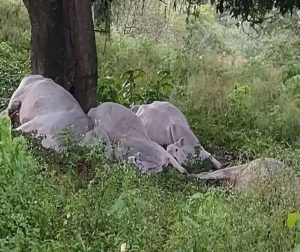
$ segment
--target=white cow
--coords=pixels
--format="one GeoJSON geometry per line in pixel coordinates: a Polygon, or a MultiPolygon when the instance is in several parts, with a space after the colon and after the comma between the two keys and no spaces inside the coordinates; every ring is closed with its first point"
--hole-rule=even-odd
{"type": "Polygon", "coordinates": [[[60,133],[65,129],[69,128],[73,132],[75,137],[79,137],[91,129],[91,122],[78,103],[70,93],[51,79],[43,77],[42,75],[26,75],[23,79],[11,98],[8,107],[8,111],[11,116],[18,113],[20,126],[16,129],[25,132],[31,132],[35,131],[39,135],[43,135],[47,137],[42,140],[42,145],[46,148],[52,148],[56,150],[60,150],[60,133]]]}
{"type": "Polygon", "coordinates": [[[167,152],[171,154],[178,162],[180,164],[187,164],[190,157],[192,162],[197,158],[196,147],[199,146],[199,156],[200,160],[209,159],[217,169],[222,167],[221,163],[218,161],[200,145],[199,141],[190,128],[186,119],[179,109],[169,102],[162,102],[156,101],[152,103],[139,106],[134,106],[132,109],[141,120],[150,139],[167,149],[167,152]]]}
{"type": "Polygon", "coordinates": [[[126,158],[137,166],[141,172],[145,173],[154,174],[162,171],[164,166],[167,166],[169,162],[174,167],[181,173],[188,173],[185,169],[179,165],[177,161],[166,151],[158,144],[150,140],[150,139],[144,128],[142,123],[138,117],[129,109],[119,104],[110,102],[106,102],[92,109],[88,112],[88,116],[91,120],[93,127],[100,127],[105,132],[106,132],[111,142],[116,141],[120,144],[120,148],[122,151],[123,159],[126,158]]]}
{"type": "Polygon", "coordinates": [[[236,188],[244,187],[257,180],[263,178],[269,178],[278,173],[284,171],[285,166],[282,162],[271,158],[267,158],[263,159],[257,159],[245,164],[226,168],[211,172],[203,172],[199,174],[192,174],[188,176],[192,177],[197,178],[201,180],[214,181],[218,181],[227,183],[233,187],[236,188]]]}

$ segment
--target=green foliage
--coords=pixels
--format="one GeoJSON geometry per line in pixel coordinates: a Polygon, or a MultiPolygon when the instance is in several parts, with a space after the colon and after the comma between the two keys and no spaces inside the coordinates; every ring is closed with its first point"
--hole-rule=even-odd
{"type": "Polygon", "coordinates": [[[120,78],[124,78],[124,81],[122,85],[121,89],[118,94],[121,94],[123,99],[122,100],[124,104],[128,105],[133,104],[141,99],[140,95],[136,93],[136,82],[135,84],[136,79],[141,78],[145,75],[145,72],[143,70],[139,69],[136,69],[132,70],[132,69],[122,73],[120,78]]]}
{"type": "MultiPolygon", "coordinates": [[[[1,208],[0,245],[1,251],[36,251],[42,249],[46,251],[112,251],[119,250],[121,245],[126,243],[130,251],[172,251],[176,249],[182,251],[200,249],[206,251],[216,250],[229,251],[278,251],[288,251],[293,243],[293,238],[285,228],[284,219],[293,208],[299,207],[299,193],[291,179],[292,174],[286,174],[271,181],[256,184],[246,191],[232,193],[221,189],[209,189],[196,181],[186,181],[174,171],[168,171],[157,176],[140,176],[133,168],[117,164],[96,163],[93,182],[89,186],[84,177],[79,177],[74,169],[62,171],[45,163],[36,164],[21,138],[13,138],[7,134],[11,128],[5,116],[1,121],[1,136],[6,136],[5,143],[20,143],[19,148],[24,151],[15,153],[11,157],[23,163],[23,173],[22,180],[18,181],[10,169],[1,167],[0,194],[1,208]]],[[[77,162],[75,153],[67,159],[77,162]]],[[[81,157],[79,150],[71,149],[81,157]]],[[[5,152],[12,154],[9,148],[5,152]]]]}
{"type": "MultiPolygon", "coordinates": [[[[104,156],[105,146],[102,142],[96,142],[91,146],[83,146],[80,144],[80,140],[74,138],[74,135],[68,130],[64,131],[60,137],[62,145],[61,153],[51,153],[50,149],[47,154],[46,152],[46,157],[50,155],[56,159],[55,163],[60,166],[61,166],[64,172],[74,172],[79,175],[86,179],[91,179],[94,175],[96,167],[102,165],[109,162],[104,156]]],[[[40,151],[34,155],[41,155],[41,151],[40,151]]],[[[81,183],[80,181],[77,182],[81,183]]]]}
{"type": "Polygon", "coordinates": [[[287,2],[282,0],[276,1],[253,0],[245,1],[238,5],[232,0],[220,1],[222,0],[214,0],[213,2],[216,6],[217,12],[221,13],[225,12],[229,12],[232,17],[236,18],[240,18],[244,21],[250,21],[254,25],[260,24],[264,22],[268,18],[268,14],[272,12],[274,9],[279,13],[283,15],[287,14],[287,13],[291,14],[298,9],[300,9],[300,3],[297,1],[291,1],[287,2]]]}
{"type": "Polygon", "coordinates": [[[0,89],[0,110],[4,109],[8,104],[9,98],[12,94],[15,89],[19,84],[21,80],[29,69],[29,56],[28,51],[24,50],[19,51],[5,42],[0,42],[0,82],[2,87],[4,87],[0,89]]]}
{"type": "Polygon", "coordinates": [[[151,103],[156,100],[164,100],[169,99],[169,95],[173,88],[169,71],[165,70],[158,71],[157,76],[157,80],[153,83],[148,83],[143,86],[138,85],[136,82],[140,79],[146,81],[144,77],[146,74],[143,70],[139,69],[131,69],[121,74],[120,78],[117,80],[108,76],[105,76],[102,83],[99,86],[98,92],[99,96],[99,100],[103,102],[107,101],[111,101],[120,103],[124,105],[129,106],[135,104],[151,103]],[[120,85],[119,81],[123,81],[120,85]]]}
{"type": "MultiPolygon", "coordinates": [[[[27,155],[26,149],[24,148],[25,144],[24,138],[17,138],[13,139],[11,133],[11,124],[8,115],[0,115],[0,166],[3,174],[9,175],[16,178],[17,182],[22,180],[22,175],[27,167],[31,165],[32,160],[27,155]]],[[[5,178],[1,178],[1,180],[5,183],[5,178]]]]}
{"type": "Polygon", "coordinates": [[[230,51],[229,47],[227,47],[226,42],[222,38],[221,32],[218,32],[219,27],[215,20],[214,10],[209,6],[203,5],[205,6],[200,6],[195,9],[193,17],[190,17],[187,27],[189,33],[188,36],[188,46],[192,51],[200,53],[204,50],[210,50],[216,52],[230,51]]]}
{"type": "Polygon", "coordinates": [[[283,73],[284,77],[284,82],[288,80],[297,75],[300,75],[300,64],[298,63],[291,63],[287,65],[286,65],[283,73]]]}
{"type": "Polygon", "coordinates": [[[272,39],[267,42],[264,50],[261,56],[263,61],[270,62],[271,62],[276,65],[281,66],[285,65],[289,61],[293,62],[297,62],[299,59],[298,54],[299,56],[300,51],[299,50],[299,36],[295,38],[293,35],[289,35],[291,36],[285,36],[277,38],[276,40],[272,39]]]}
{"type": "Polygon", "coordinates": [[[1,205],[0,210],[2,218],[1,217],[0,238],[0,246],[1,250],[13,250],[20,251],[25,250],[26,244],[34,244],[35,240],[29,238],[36,238],[40,230],[36,221],[32,218],[32,214],[35,214],[39,218],[44,218],[40,214],[39,210],[32,196],[38,188],[31,188],[30,182],[30,171],[32,171],[34,164],[32,157],[27,150],[24,138],[20,137],[16,138],[12,138],[10,121],[8,116],[1,116],[0,121],[0,166],[1,170],[0,177],[0,199],[1,205]]]}
{"type": "Polygon", "coordinates": [[[0,0],[0,25],[1,29],[0,34],[0,42],[5,41],[14,46],[14,49],[17,50],[28,49],[28,42],[30,38],[30,25],[29,18],[27,14],[22,1],[18,0],[0,0]]]}
{"type": "Polygon", "coordinates": [[[252,127],[251,123],[253,120],[252,116],[253,118],[251,107],[251,96],[252,96],[250,87],[246,85],[235,84],[233,91],[229,94],[228,99],[228,110],[225,116],[227,118],[227,122],[231,127],[233,126],[237,126],[241,128],[247,127],[251,128],[252,127]],[[236,123],[239,122],[238,126],[236,123]]]}
{"type": "Polygon", "coordinates": [[[289,97],[291,99],[295,101],[297,107],[299,107],[300,105],[300,75],[296,75],[288,79],[285,83],[286,90],[289,97]]]}
{"type": "MultiPolygon", "coordinates": [[[[271,199],[265,190],[276,190],[272,185],[268,183],[264,185],[260,183],[261,189],[255,189],[255,193],[249,189],[245,192],[234,194],[218,190],[210,190],[206,193],[197,193],[190,196],[185,207],[181,213],[178,219],[174,219],[176,224],[172,226],[172,235],[169,243],[172,249],[176,249],[180,251],[192,250],[207,251],[250,251],[253,249],[256,251],[269,251],[284,250],[288,251],[288,247],[285,247],[284,242],[279,246],[272,244],[269,239],[280,239],[284,228],[278,219],[284,218],[284,213],[276,210],[271,213],[266,209],[272,209],[275,204],[284,204],[281,196],[271,199]],[[250,241],[259,236],[263,240],[256,240],[254,248],[250,241]],[[269,225],[270,221],[278,222],[270,230],[269,225]],[[268,202],[269,206],[259,204],[263,201],[268,202]],[[276,225],[282,226],[278,230],[280,234],[276,232],[277,228],[276,225]],[[219,242],[225,239],[227,243],[219,242]]],[[[287,230],[285,230],[284,236],[287,236],[287,230]]]]}
{"type": "Polygon", "coordinates": [[[0,81],[1,85],[0,94],[0,111],[5,108],[8,103],[9,98],[12,94],[14,90],[18,85],[20,81],[29,70],[30,31],[29,30],[30,26],[28,17],[22,1],[0,0],[0,76],[0,81]]]}
{"type": "Polygon", "coordinates": [[[287,225],[289,229],[296,229],[295,246],[293,250],[293,252],[298,252],[300,249],[300,229],[299,225],[300,215],[298,212],[294,212],[289,214],[287,220],[287,225]]]}
{"type": "MultiPolygon", "coordinates": [[[[119,251],[122,245],[126,244],[130,251],[290,251],[298,241],[298,222],[293,214],[289,218],[289,226],[297,225],[290,230],[286,227],[286,215],[300,208],[299,181],[293,172],[288,171],[272,180],[258,181],[243,191],[229,191],[223,188],[212,188],[199,181],[189,181],[170,169],[156,176],[141,176],[133,167],[120,163],[111,163],[103,157],[103,146],[99,145],[84,149],[66,133],[64,139],[66,146],[61,154],[41,148],[35,138],[12,131],[8,117],[3,115],[0,120],[0,251],[119,251]]],[[[97,44],[99,63],[98,97],[100,102],[113,101],[127,105],[151,102],[155,100],[170,100],[183,111],[200,142],[226,165],[240,164],[258,157],[272,157],[283,161],[299,172],[300,140],[299,75],[297,38],[293,35],[297,22],[287,29],[280,25],[280,31],[271,38],[265,35],[257,39],[246,37],[228,16],[216,17],[211,7],[205,6],[197,7],[187,23],[185,15],[160,10],[162,1],[146,1],[145,12],[130,7],[130,2],[125,3],[124,15],[120,12],[120,21],[113,23],[113,32],[110,41],[97,35],[97,44]],[[138,27],[125,35],[123,30],[130,22],[138,27]],[[140,14],[126,16],[132,12],[140,14]]],[[[0,98],[0,110],[4,109],[12,93],[29,68],[29,24],[20,0],[0,1],[0,98]]],[[[286,17],[285,24],[291,22],[286,17]]]]}
{"type": "MultiPolygon", "coordinates": [[[[151,40],[146,38],[142,38],[139,40],[133,41],[132,39],[116,41],[114,40],[103,56],[106,60],[101,65],[101,73],[99,78],[98,97],[101,102],[108,101],[114,101],[128,106],[134,104],[148,103],[157,100],[164,100],[169,98],[173,89],[171,73],[168,64],[170,55],[164,48],[160,48],[151,40]],[[161,55],[156,51],[161,49],[161,55]],[[115,55],[110,55],[113,51],[115,55]]],[[[98,39],[99,47],[101,46],[101,39],[98,39]]]]}

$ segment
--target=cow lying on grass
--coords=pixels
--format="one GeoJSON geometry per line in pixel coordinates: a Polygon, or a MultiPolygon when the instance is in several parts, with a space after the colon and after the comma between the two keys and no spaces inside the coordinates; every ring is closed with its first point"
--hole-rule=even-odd
{"type": "MultiPolygon", "coordinates": [[[[86,145],[90,144],[95,140],[103,139],[109,147],[112,141],[118,141],[120,154],[111,148],[107,148],[107,156],[116,159],[120,158],[131,162],[143,173],[153,174],[161,172],[164,166],[170,164],[180,173],[203,180],[225,180],[233,183],[235,187],[243,186],[258,177],[268,175],[271,168],[281,167],[281,163],[275,160],[269,159],[262,161],[254,161],[249,164],[222,169],[217,171],[197,174],[189,174],[177,161],[183,162],[189,152],[193,153],[192,147],[197,141],[181,112],[169,103],[154,103],[158,107],[162,107],[162,111],[166,109],[165,115],[159,125],[158,117],[153,117],[153,124],[163,126],[164,131],[158,132],[150,128],[146,129],[140,118],[145,110],[142,105],[137,111],[138,116],[129,109],[119,104],[108,102],[91,109],[86,115],[71,94],[53,81],[40,75],[27,75],[23,80],[11,98],[7,109],[11,117],[17,115],[20,125],[17,129],[26,132],[36,131],[40,135],[46,135],[41,144],[46,148],[51,148],[59,151],[61,146],[60,135],[64,129],[69,128],[76,138],[83,140],[82,143],[86,145]],[[187,139],[187,145],[182,144],[181,149],[174,152],[170,150],[172,146],[176,146],[180,138],[187,139]],[[168,145],[168,153],[161,145],[168,145]],[[175,124],[180,121],[178,128],[175,124]],[[176,154],[180,151],[184,154],[176,154]],[[170,154],[171,152],[177,160],[170,154]]],[[[202,148],[200,152],[200,158],[208,158],[212,156],[202,148]]],[[[210,158],[217,167],[221,167],[215,159],[210,158]]]]}
{"type": "Polygon", "coordinates": [[[179,164],[186,164],[189,162],[193,162],[198,158],[201,160],[209,159],[218,170],[222,167],[221,163],[202,147],[199,141],[190,128],[186,119],[179,109],[169,102],[163,102],[155,101],[154,103],[138,106],[134,106],[132,109],[141,120],[149,137],[155,142],[166,148],[168,152],[177,160],[179,164]],[[197,147],[199,147],[199,152],[197,155],[197,147]]]}
{"type": "Polygon", "coordinates": [[[95,108],[90,109],[87,116],[90,118],[94,128],[97,129],[99,126],[105,132],[106,132],[111,142],[116,141],[119,143],[122,154],[122,159],[127,159],[138,167],[141,172],[144,173],[154,174],[162,171],[164,166],[170,164],[181,173],[187,173],[187,171],[163,148],[158,144],[151,140],[146,132],[140,119],[129,109],[119,104],[110,102],[106,102],[95,108]]]}
{"type": "Polygon", "coordinates": [[[59,151],[61,145],[60,134],[65,129],[69,129],[77,139],[91,129],[91,123],[87,116],[83,111],[78,103],[69,92],[59,85],[55,83],[52,79],[46,78],[40,75],[26,75],[23,79],[11,98],[8,107],[8,112],[11,118],[17,116],[20,126],[16,129],[25,132],[35,132],[39,135],[43,135],[47,137],[42,140],[42,145],[46,148],[51,148],[59,151]]]}
{"type": "MultiPolygon", "coordinates": [[[[119,142],[122,154],[120,158],[127,159],[133,163],[144,173],[157,173],[170,163],[174,167],[181,173],[187,173],[185,169],[179,165],[175,159],[159,145],[149,139],[139,118],[129,109],[121,105],[114,103],[105,103],[91,109],[87,116],[83,111],[78,103],[71,94],[52,80],[39,75],[26,75],[11,98],[7,109],[11,117],[17,115],[20,126],[16,129],[25,132],[35,132],[39,135],[47,137],[42,140],[42,145],[46,148],[50,148],[61,151],[61,133],[66,129],[70,129],[76,139],[82,140],[83,145],[91,144],[95,140],[103,139],[109,147],[111,142],[115,140],[119,142]]],[[[107,157],[114,160],[117,156],[111,148],[107,148],[107,157]]]]}
{"type": "Polygon", "coordinates": [[[282,171],[283,171],[284,165],[283,163],[277,160],[270,158],[264,159],[257,159],[245,164],[226,168],[211,172],[205,172],[198,174],[192,174],[188,176],[192,177],[197,178],[201,180],[210,181],[220,182],[229,184],[231,187],[238,188],[244,187],[250,184],[251,182],[256,181],[261,178],[267,178],[282,171]]]}

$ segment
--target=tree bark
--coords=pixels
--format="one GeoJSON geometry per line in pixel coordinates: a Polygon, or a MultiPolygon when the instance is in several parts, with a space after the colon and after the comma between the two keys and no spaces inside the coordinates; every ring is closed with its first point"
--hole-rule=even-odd
{"type": "Polygon", "coordinates": [[[92,14],[94,23],[97,27],[98,28],[100,28],[100,31],[108,34],[109,36],[110,34],[111,16],[112,0],[94,0],[92,4],[93,16],[92,14]]]}
{"type": "Polygon", "coordinates": [[[92,107],[96,105],[97,75],[97,60],[95,39],[94,28],[92,19],[91,4],[90,0],[23,0],[29,14],[31,25],[31,46],[32,52],[31,65],[33,74],[41,74],[46,77],[51,78],[72,93],[86,113],[92,107]]]}

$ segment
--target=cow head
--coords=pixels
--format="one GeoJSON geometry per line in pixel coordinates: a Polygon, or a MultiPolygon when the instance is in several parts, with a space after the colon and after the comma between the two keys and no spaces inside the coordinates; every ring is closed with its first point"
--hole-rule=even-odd
{"type": "Polygon", "coordinates": [[[163,169],[161,164],[157,163],[159,162],[152,161],[146,157],[146,156],[139,152],[138,152],[133,156],[129,156],[128,158],[128,162],[133,164],[138,168],[141,173],[146,174],[156,174],[162,172],[163,169]]]}
{"type": "Polygon", "coordinates": [[[179,140],[174,143],[167,146],[167,152],[176,159],[179,164],[183,164],[187,160],[188,156],[184,151],[183,147],[184,147],[185,142],[185,138],[183,137],[179,139],[179,140]]]}
{"type": "Polygon", "coordinates": [[[15,123],[20,124],[19,112],[21,107],[21,101],[14,101],[8,109],[8,114],[11,119],[11,121],[15,123]]]}
{"type": "Polygon", "coordinates": [[[198,159],[202,161],[208,159],[209,159],[216,168],[219,169],[222,167],[222,164],[217,160],[208,152],[200,145],[198,147],[196,152],[194,148],[194,153],[191,153],[189,149],[188,150],[185,141],[186,141],[184,137],[183,137],[174,143],[167,146],[167,152],[175,158],[179,164],[184,164],[193,163],[194,159],[198,159]]]}

